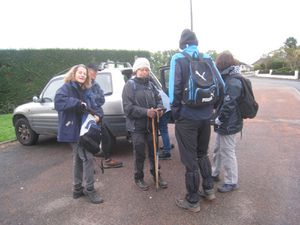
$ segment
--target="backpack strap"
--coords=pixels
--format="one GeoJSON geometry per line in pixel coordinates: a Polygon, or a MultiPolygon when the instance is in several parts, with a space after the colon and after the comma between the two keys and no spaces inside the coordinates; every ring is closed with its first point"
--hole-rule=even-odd
{"type": "Polygon", "coordinates": [[[197,52],[198,51],[193,52],[192,56],[186,52],[182,51],[183,52],[179,52],[186,57],[189,61],[193,61],[193,59],[203,60],[203,53],[197,52]]]}

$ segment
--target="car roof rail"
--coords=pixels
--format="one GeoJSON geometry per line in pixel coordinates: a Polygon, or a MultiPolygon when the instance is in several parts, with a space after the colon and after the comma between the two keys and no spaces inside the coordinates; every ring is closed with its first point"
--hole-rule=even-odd
{"type": "Polygon", "coordinates": [[[131,64],[129,62],[125,62],[113,61],[108,60],[105,62],[101,62],[98,67],[98,70],[103,70],[107,68],[132,68],[131,64]]]}

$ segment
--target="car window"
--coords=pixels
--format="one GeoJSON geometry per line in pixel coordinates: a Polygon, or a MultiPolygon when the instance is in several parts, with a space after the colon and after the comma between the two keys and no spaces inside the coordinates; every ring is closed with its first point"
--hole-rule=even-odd
{"type": "Polygon", "coordinates": [[[54,101],[54,98],[57,90],[62,86],[64,82],[63,78],[59,78],[61,79],[56,79],[50,82],[44,90],[41,97],[43,100],[44,101],[54,101]]]}
{"type": "Polygon", "coordinates": [[[97,81],[101,88],[104,92],[104,94],[111,94],[113,91],[112,86],[112,82],[111,73],[98,73],[96,77],[96,81],[97,81]]]}
{"type": "Polygon", "coordinates": [[[152,72],[150,75],[150,79],[158,89],[162,89],[162,86],[160,82],[157,78],[152,72]]]}

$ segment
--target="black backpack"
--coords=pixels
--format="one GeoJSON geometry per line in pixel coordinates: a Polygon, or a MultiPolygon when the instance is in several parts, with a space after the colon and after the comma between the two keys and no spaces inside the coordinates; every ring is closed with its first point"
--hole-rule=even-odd
{"type": "Polygon", "coordinates": [[[245,119],[249,118],[251,119],[255,117],[258,111],[259,106],[255,99],[253,92],[252,87],[251,81],[247,78],[240,75],[234,75],[233,77],[238,79],[241,81],[243,88],[242,95],[240,98],[238,103],[242,118],[245,119]]]}
{"type": "Polygon", "coordinates": [[[216,102],[219,95],[219,91],[217,78],[215,77],[210,64],[203,59],[203,54],[194,51],[193,56],[191,56],[185,52],[180,52],[188,59],[190,68],[189,69],[189,76],[185,83],[183,94],[182,103],[190,107],[200,107],[206,105],[211,105],[216,102]]]}

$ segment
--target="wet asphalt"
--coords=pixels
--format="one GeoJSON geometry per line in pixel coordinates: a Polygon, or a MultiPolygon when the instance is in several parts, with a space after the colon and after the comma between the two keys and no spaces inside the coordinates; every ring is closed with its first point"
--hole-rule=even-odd
{"type": "MultiPolygon", "coordinates": [[[[238,225],[243,224],[250,225],[293,225],[300,224],[300,114],[300,94],[294,86],[299,87],[299,81],[293,86],[280,81],[252,78],[256,98],[261,106],[255,119],[245,121],[242,136],[238,138],[237,147],[237,154],[239,169],[239,189],[233,192],[224,194],[216,192],[217,199],[212,202],[201,200],[200,205],[202,210],[198,213],[190,213],[178,208],[175,204],[174,198],[185,196],[184,168],[181,163],[174,134],[174,124],[169,127],[171,141],[175,146],[172,152],[172,160],[160,161],[162,174],[170,186],[166,189],[156,190],[153,180],[149,173],[149,162],[145,162],[145,180],[152,185],[149,191],[139,191],[133,181],[133,159],[131,145],[124,139],[118,139],[112,158],[124,161],[124,168],[106,169],[103,175],[97,168],[95,186],[98,192],[104,199],[104,203],[99,205],[90,204],[85,196],[74,201],[72,197],[72,156],[70,147],[65,144],[57,143],[55,137],[41,137],[37,145],[33,146],[23,146],[16,142],[0,144],[0,225],[7,225],[103,225],[133,225],[137,224],[146,225],[158,224],[167,225],[238,225]]],[[[212,153],[215,135],[212,131],[209,153],[212,153]]],[[[96,158],[96,163],[99,164],[101,158],[96,158]]],[[[221,183],[216,183],[215,188],[221,183]]]]}

